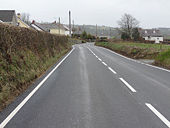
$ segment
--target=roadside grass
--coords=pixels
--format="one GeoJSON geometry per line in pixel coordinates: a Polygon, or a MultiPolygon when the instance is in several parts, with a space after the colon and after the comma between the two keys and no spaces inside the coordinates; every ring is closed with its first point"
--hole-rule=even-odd
{"type": "Polygon", "coordinates": [[[148,44],[144,43],[128,42],[96,42],[95,45],[107,48],[114,51],[131,58],[138,59],[151,59],[155,60],[154,65],[155,65],[170,69],[170,45],[158,44],[148,44]]]}
{"type": "MultiPolygon", "coordinates": [[[[118,43],[110,42],[97,42],[96,45],[100,45],[105,46],[114,47],[114,49],[121,49],[123,47],[135,47],[145,49],[153,49],[159,51],[160,51],[161,44],[150,44],[142,43],[130,42],[124,41],[126,42],[121,41],[123,42],[116,42],[118,43]]],[[[170,45],[162,45],[162,50],[165,50],[170,49],[170,45]]]]}
{"type": "Polygon", "coordinates": [[[170,69],[170,50],[162,52],[157,56],[157,58],[155,60],[155,64],[159,66],[164,67],[170,69]]]}
{"type": "MultiPolygon", "coordinates": [[[[32,50],[27,49],[20,51],[19,52],[12,55],[11,56],[12,63],[9,65],[6,64],[8,63],[4,60],[0,54],[0,111],[4,108],[20,94],[25,90],[32,84],[34,80],[40,76],[51,66],[57,62],[61,57],[67,53],[70,49],[65,49],[64,47],[60,47],[60,52],[56,51],[55,56],[48,56],[44,56],[44,59],[41,58],[31,51],[32,50]]],[[[44,53],[46,54],[48,55],[48,53],[44,53]]]]}

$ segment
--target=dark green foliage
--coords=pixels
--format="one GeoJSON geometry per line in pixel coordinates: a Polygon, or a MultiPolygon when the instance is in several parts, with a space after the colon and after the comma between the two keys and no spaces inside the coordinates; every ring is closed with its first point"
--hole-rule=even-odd
{"type": "Polygon", "coordinates": [[[129,40],[130,38],[129,34],[128,34],[124,32],[121,34],[121,39],[125,40],[129,40]]]}
{"type": "Polygon", "coordinates": [[[139,41],[141,39],[140,34],[138,30],[138,28],[134,28],[133,30],[132,37],[134,41],[139,41]]]}
{"type": "Polygon", "coordinates": [[[125,40],[129,40],[133,39],[135,41],[139,41],[141,39],[140,34],[138,30],[138,28],[134,28],[132,32],[132,39],[129,33],[127,32],[122,32],[121,35],[121,39],[125,40]]]}
{"type": "Polygon", "coordinates": [[[81,35],[80,37],[83,39],[87,39],[87,34],[85,30],[81,35]]]}

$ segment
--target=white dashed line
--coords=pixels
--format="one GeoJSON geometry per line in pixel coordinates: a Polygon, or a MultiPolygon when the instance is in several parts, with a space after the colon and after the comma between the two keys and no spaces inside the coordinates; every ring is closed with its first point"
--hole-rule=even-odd
{"type": "Polygon", "coordinates": [[[99,58],[98,59],[99,61],[103,61],[99,58]]]}
{"type": "Polygon", "coordinates": [[[119,78],[129,89],[133,92],[138,92],[130,85],[128,85],[130,84],[126,82],[123,78],[119,78]]]}
{"type": "Polygon", "coordinates": [[[109,70],[115,74],[118,74],[110,67],[108,67],[109,70]]]}
{"type": "Polygon", "coordinates": [[[150,104],[149,103],[145,103],[146,106],[156,115],[170,128],[170,122],[158,111],[150,104]]]}
{"type": "Polygon", "coordinates": [[[105,62],[102,62],[106,67],[107,65],[105,62]]]}

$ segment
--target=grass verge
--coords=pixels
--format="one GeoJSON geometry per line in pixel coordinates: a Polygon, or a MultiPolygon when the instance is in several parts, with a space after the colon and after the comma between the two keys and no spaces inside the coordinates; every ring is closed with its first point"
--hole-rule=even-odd
{"type": "Polygon", "coordinates": [[[0,62],[0,83],[1,87],[0,94],[0,112],[4,108],[9,104],[18,96],[24,91],[39,77],[50,67],[54,64],[71,49],[66,49],[62,48],[60,52],[56,52],[54,57],[45,57],[43,60],[41,59],[31,51],[29,50],[25,50],[19,53],[12,56],[12,61],[13,63],[7,66],[5,60],[2,59],[0,55],[0,60],[4,60],[0,62]],[[20,58],[21,53],[23,55],[24,55],[23,59],[20,58]],[[7,73],[6,68],[8,68],[8,72],[7,73]]]}
{"type": "Polygon", "coordinates": [[[121,54],[134,59],[151,59],[155,60],[154,65],[155,65],[170,69],[170,45],[162,45],[162,46],[159,44],[147,44],[143,43],[125,42],[96,42],[95,45],[107,48],[121,54]]]}

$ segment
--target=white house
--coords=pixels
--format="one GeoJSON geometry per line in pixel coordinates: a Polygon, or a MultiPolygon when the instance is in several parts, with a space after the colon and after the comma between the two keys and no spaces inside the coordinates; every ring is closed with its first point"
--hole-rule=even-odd
{"type": "Polygon", "coordinates": [[[158,43],[163,42],[163,37],[159,30],[155,29],[140,29],[139,31],[141,35],[145,40],[150,41],[155,41],[155,43],[158,43]]]}

